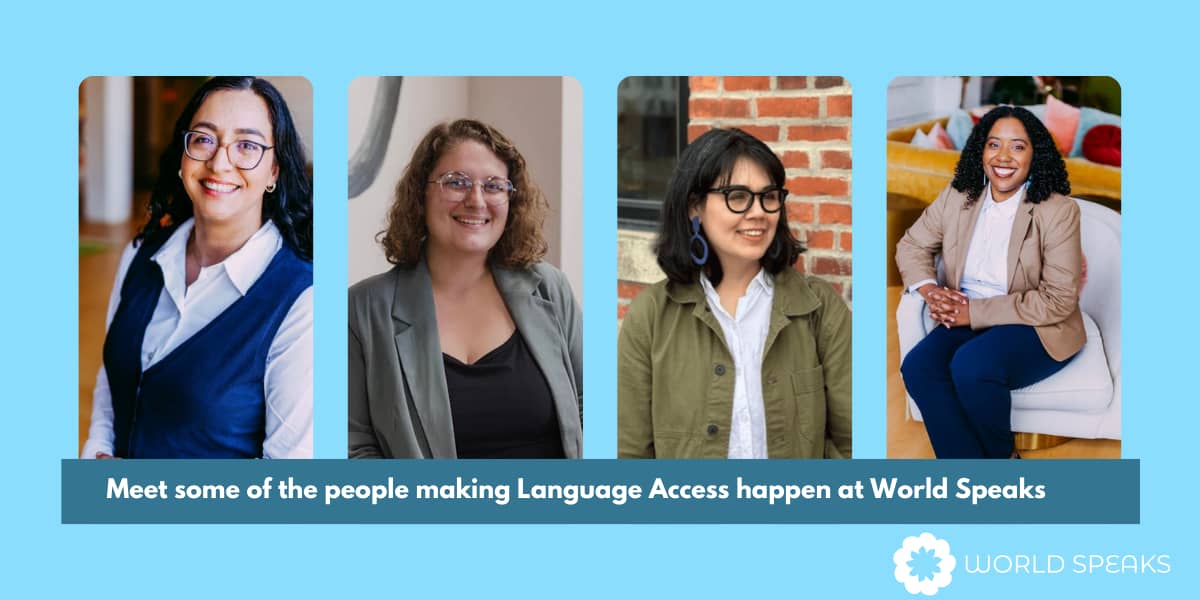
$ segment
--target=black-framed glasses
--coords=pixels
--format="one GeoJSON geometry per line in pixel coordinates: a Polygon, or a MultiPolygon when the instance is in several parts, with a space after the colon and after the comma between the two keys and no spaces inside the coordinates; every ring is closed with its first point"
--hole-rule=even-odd
{"type": "Polygon", "coordinates": [[[439,184],[446,199],[452,202],[462,202],[475,187],[482,189],[484,202],[490,205],[501,205],[507,202],[510,196],[515,190],[514,184],[508,179],[496,176],[492,176],[477,182],[464,172],[450,171],[429,182],[439,184]]]}
{"type": "Polygon", "coordinates": [[[732,212],[739,214],[749,211],[757,197],[764,212],[769,213],[775,213],[781,210],[788,194],[788,190],[777,187],[769,188],[760,192],[754,192],[744,186],[727,186],[708,190],[709,193],[718,193],[724,195],[726,207],[732,212]]]}
{"type": "Polygon", "coordinates": [[[261,163],[266,151],[275,148],[250,140],[235,140],[225,144],[219,142],[217,136],[211,133],[201,131],[189,130],[184,133],[184,152],[190,158],[197,161],[206,162],[212,159],[220,149],[225,148],[230,162],[235,167],[240,170],[253,170],[261,163]]]}

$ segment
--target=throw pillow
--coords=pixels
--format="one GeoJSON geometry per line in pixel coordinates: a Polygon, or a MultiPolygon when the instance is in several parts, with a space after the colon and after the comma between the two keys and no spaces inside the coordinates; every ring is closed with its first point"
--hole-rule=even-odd
{"type": "Polygon", "coordinates": [[[934,125],[927,137],[934,142],[935,147],[948,150],[955,150],[955,146],[950,136],[939,122],[934,125]]]}
{"type": "Polygon", "coordinates": [[[1071,154],[1072,157],[1083,156],[1083,143],[1084,137],[1091,129],[1097,125],[1115,125],[1119,127],[1121,124],[1121,119],[1120,115],[1116,115],[1092,108],[1088,107],[1082,107],[1080,114],[1080,121],[1072,149],[1071,154]]]}
{"type": "Polygon", "coordinates": [[[1121,127],[1114,125],[1097,125],[1086,134],[1083,141],[1083,157],[1097,163],[1119,167],[1121,166],[1121,127]]]}
{"type": "Polygon", "coordinates": [[[960,109],[955,109],[949,116],[946,130],[952,141],[955,149],[961,150],[964,146],[974,126],[975,122],[967,111],[960,109]]]}
{"type": "Polygon", "coordinates": [[[1070,153],[1080,121],[1080,109],[1069,105],[1050,95],[1047,99],[1046,113],[1043,122],[1052,135],[1061,154],[1066,156],[1070,153]]]}

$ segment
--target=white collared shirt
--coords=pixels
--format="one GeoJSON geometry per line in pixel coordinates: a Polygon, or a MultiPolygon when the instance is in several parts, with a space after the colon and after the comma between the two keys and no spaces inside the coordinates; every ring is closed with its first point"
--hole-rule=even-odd
{"type": "Polygon", "coordinates": [[[764,349],[769,327],[774,290],[773,278],[760,268],[759,273],[752,279],[744,295],[738,301],[734,315],[730,315],[721,304],[719,296],[710,281],[702,274],[700,279],[709,307],[720,325],[727,345],[735,364],[735,382],[728,458],[767,458],[767,446],[764,405],[762,391],[762,366],[764,349]]]}
{"type": "MultiPolygon", "coordinates": [[[[220,263],[203,268],[191,286],[186,285],[186,246],[195,222],[190,219],[181,225],[151,258],[162,269],[164,286],[144,336],[141,357],[142,370],[149,368],[203,328],[247,292],[263,273],[284,241],[273,222],[268,221],[240,248],[220,263]]],[[[264,382],[266,406],[263,454],[264,458],[312,458],[312,387],[313,383],[312,292],[311,285],[295,301],[279,327],[268,351],[264,382]]],[[[97,452],[113,454],[114,443],[112,397],[105,369],[102,364],[94,387],[92,416],[88,439],[81,453],[81,458],[94,458],[97,452]]],[[[137,249],[131,243],[123,253],[112,290],[106,320],[106,333],[120,302],[120,290],[137,249]]]]}
{"type": "Polygon", "coordinates": [[[985,185],[985,192],[981,200],[980,213],[977,218],[968,249],[960,286],[961,291],[973,300],[1006,295],[1008,291],[1008,249],[1016,213],[1023,199],[1025,188],[1021,187],[1009,198],[1000,202],[993,201],[990,185],[985,185]]]}
{"type": "MultiPolygon", "coordinates": [[[[1024,197],[1026,187],[1022,187],[1008,199],[999,203],[993,201],[990,184],[985,181],[985,190],[981,202],[980,210],[969,246],[960,286],[960,290],[972,299],[1000,296],[1008,294],[1007,253],[1016,213],[1024,197]]],[[[926,279],[917,282],[908,288],[908,292],[914,294],[923,286],[930,283],[937,284],[935,279],[926,279]]]]}

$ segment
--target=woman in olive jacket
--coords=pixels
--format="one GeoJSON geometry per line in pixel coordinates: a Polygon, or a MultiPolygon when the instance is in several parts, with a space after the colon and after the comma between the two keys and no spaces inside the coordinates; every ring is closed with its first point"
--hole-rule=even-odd
{"type": "Polygon", "coordinates": [[[618,456],[624,458],[851,458],[851,315],[841,297],[827,282],[795,272],[792,266],[803,249],[787,227],[784,165],[768,146],[739,129],[714,129],[699,137],[683,151],[667,190],[656,251],[658,263],[669,279],[649,287],[632,302],[620,332],[618,366],[618,456]]]}

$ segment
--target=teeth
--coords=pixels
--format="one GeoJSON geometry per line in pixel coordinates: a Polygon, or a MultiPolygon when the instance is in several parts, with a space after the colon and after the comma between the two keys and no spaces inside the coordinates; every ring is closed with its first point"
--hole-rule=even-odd
{"type": "Polygon", "coordinates": [[[745,230],[738,232],[743,235],[751,237],[758,237],[763,236],[764,230],[745,230]]]}
{"type": "Polygon", "coordinates": [[[1001,177],[1006,177],[1010,176],[1016,172],[1016,168],[1011,168],[993,167],[995,174],[1001,177]]]}
{"type": "Polygon", "coordinates": [[[464,224],[473,225],[482,225],[487,223],[487,219],[477,219],[462,217],[454,217],[456,221],[464,224]]]}
{"type": "Polygon", "coordinates": [[[202,186],[208,189],[219,192],[226,193],[234,191],[238,186],[231,184],[224,184],[208,181],[202,181],[202,186]]]}

